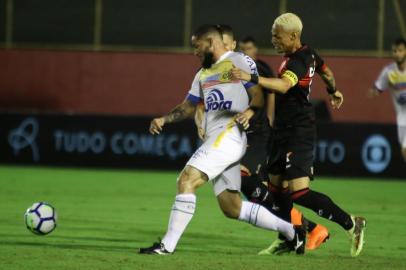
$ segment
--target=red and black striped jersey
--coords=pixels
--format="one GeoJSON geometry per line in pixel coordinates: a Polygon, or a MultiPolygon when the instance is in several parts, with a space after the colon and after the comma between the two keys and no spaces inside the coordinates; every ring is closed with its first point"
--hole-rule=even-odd
{"type": "Polygon", "coordinates": [[[276,94],[275,121],[275,126],[284,126],[296,123],[300,117],[296,117],[300,114],[313,111],[312,105],[309,100],[311,89],[312,80],[315,73],[324,69],[325,67],[323,59],[311,48],[307,45],[303,45],[300,49],[291,54],[287,54],[278,71],[278,78],[287,78],[291,81],[293,86],[284,94],[276,94]]]}

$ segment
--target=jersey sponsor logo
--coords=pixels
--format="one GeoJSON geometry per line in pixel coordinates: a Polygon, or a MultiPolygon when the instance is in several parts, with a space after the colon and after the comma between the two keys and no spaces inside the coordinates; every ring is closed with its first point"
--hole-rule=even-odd
{"type": "Polygon", "coordinates": [[[233,67],[233,63],[230,59],[226,59],[221,62],[213,65],[210,69],[203,69],[201,73],[199,78],[202,88],[205,89],[212,87],[219,84],[228,83],[233,83],[238,81],[236,80],[232,80],[231,76],[230,71],[233,67]]]}
{"type": "Polygon", "coordinates": [[[244,54],[242,54],[244,58],[245,59],[247,64],[249,65],[251,72],[251,74],[255,74],[258,75],[258,73],[255,61],[250,57],[244,54]]]}
{"type": "Polygon", "coordinates": [[[206,112],[210,111],[223,110],[230,110],[232,106],[232,101],[230,101],[224,100],[224,96],[222,92],[217,89],[212,89],[209,93],[206,99],[205,105],[206,103],[205,110],[206,112]]]}
{"type": "Polygon", "coordinates": [[[396,99],[398,104],[401,105],[406,105],[406,92],[401,92],[403,93],[400,93],[396,99]]]}

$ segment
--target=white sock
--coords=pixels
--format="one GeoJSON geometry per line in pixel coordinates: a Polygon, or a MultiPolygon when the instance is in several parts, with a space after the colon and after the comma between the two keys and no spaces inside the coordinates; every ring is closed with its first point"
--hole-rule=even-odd
{"type": "Polygon", "coordinates": [[[195,194],[180,194],[175,197],[175,201],[172,208],[170,216],[168,225],[168,229],[162,241],[165,246],[165,249],[170,252],[174,251],[179,240],[184,231],[191,220],[195,211],[196,198],[195,194]]]}
{"type": "Polygon", "coordinates": [[[284,235],[288,240],[293,240],[295,232],[292,224],[287,222],[270,212],[264,207],[258,204],[246,201],[242,201],[242,206],[240,212],[239,220],[247,222],[253,225],[264,229],[277,231],[284,235]]]}

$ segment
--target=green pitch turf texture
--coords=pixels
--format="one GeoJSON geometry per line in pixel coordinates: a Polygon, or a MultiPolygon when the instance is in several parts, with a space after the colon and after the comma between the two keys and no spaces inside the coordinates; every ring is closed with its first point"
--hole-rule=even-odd
{"type": "Polygon", "coordinates": [[[314,188],[329,195],[346,210],[367,217],[366,243],[363,252],[357,259],[349,256],[349,243],[345,232],[337,225],[319,218],[313,212],[305,212],[308,217],[328,226],[332,238],[318,250],[299,256],[292,254],[281,256],[257,256],[257,252],[270,244],[277,234],[237,221],[226,219],[219,210],[210,183],[198,191],[197,211],[179,244],[175,255],[166,256],[138,255],[136,249],[149,245],[165,232],[169,213],[174,197],[177,172],[111,171],[10,167],[2,166],[0,170],[0,269],[8,270],[21,269],[61,270],[68,269],[133,269],[211,269],[273,269],[327,270],[340,269],[406,269],[406,181],[319,178],[313,184],[314,188]],[[26,208],[36,201],[46,201],[56,207],[59,216],[58,227],[48,236],[35,236],[24,227],[23,216],[26,208]]]}

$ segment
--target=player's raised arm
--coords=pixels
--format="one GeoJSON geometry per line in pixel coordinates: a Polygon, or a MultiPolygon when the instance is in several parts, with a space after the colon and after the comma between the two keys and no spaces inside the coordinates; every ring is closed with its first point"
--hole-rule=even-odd
{"type": "Polygon", "coordinates": [[[324,82],[326,86],[326,91],[328,92],[330,100],[330,104],[331,104],[333,108],[340,108],[344,100],[343,94],[339,91],[337,90],[334,75],[332,71],[328,66],[324,64],[322,67],[316,70],[324,82]]]}
{"type": "Polygon", "coordinates": [[[157,118],[156,118],[151,121],[149,130],[151,134],[155,135],[156,134],[160,134],[164,125],[168,123],[173,123],[181,121],[191,117],[195,114],[196,104],[189,99],[185,99],[182,103],[178,105],[173,109],[172,109],[170,113],[164,116],[157,118]]]}

